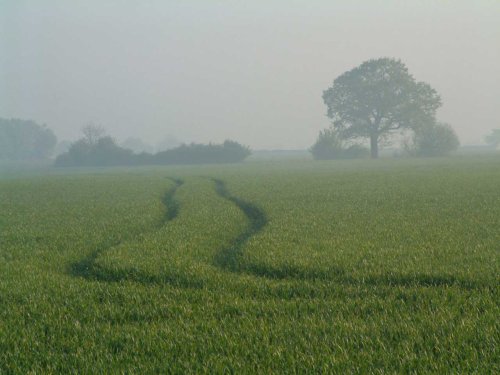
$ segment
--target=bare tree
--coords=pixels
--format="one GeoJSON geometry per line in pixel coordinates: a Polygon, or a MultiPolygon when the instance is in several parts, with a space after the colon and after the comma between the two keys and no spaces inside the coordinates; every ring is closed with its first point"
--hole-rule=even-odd
{"type": "Polygon", "coordinates": [[[94,145],[97,144],[98,140],[104,136],[105,134],[105,130],[102,126],[94,124],[95,123],[90,123],[85,126],[81,129],[84,135],[84,141],[90,145],[94,145]]]}

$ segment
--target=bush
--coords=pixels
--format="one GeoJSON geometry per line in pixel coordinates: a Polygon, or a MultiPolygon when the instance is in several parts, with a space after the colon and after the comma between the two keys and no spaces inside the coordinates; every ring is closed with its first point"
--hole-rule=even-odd
{"type": "Polygon", "coordinates": [[[403,147],[407,154],[418,156],[427,157],[444,156],[456,150],[460,144],[458,137],[453,129],[449,124],[443,123],[432,123],[421,127],[415,131],[411,140],[403,144],[403,147]]]}
{"type": "Polygon", "coordinates": [[[127,165],[133,163],[133,155],[132,151],[118,146],[112,138],[107,136],[97,139],[94,144],[84,138],[77,141],[71,145],[68,151],[60,155],[56,158],[55,165],[67,167],[70,166],[106,166],[127,165]]]}
{"type": "Polygon", "coordinates": [[[151,157],[155,164],[187,164],[210,163],[217,163],[238,162],[242,161],[251,154],[249,148],[231,140],[227,140],[222,144],[210,144],[206,145],[193,143],[188,145],[184,144],[173,149],[159,152],[151,157]]]}
{"type": "Polygon", "coordinates": [[[369,150],[365,147],[358,144],[354,144],[346,147],[344,139],[341,136],[338,131],[331,129],[326,129],[321,131],[315,144],[308,150],[313,154],[314,159],[318,160],[362,158],[369,156],[369,150]]]}
{"type": "Polygon", "coordinates": [[[251,154],[249,148],[233,141],[227,140],[222,144],[198,144],[182,145],[173,149],[151,154],[145,152],[138,154],[134,154],[131,150],[123,148],[117,145],[112,138],[107,136],[92,140],[89,137],[83,138],[72,144],[68,152],[62,154],[57,157],[55,166],[105,166],[128,165],[167,164],[187,164],[241,162],[251,154]]]}

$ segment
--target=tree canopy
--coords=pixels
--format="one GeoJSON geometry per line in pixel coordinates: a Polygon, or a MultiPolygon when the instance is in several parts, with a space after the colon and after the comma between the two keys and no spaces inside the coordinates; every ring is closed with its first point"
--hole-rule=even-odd
{"type": "Polygon", "coordinates": [[[332,86],[323,92],[323,100],[327,107],[327,115],[332,121],[332,126],[346,138],[370,138],[371,157],[378,158],[379,141],[388,136],[392,132],[402,129],[417,129],[423,124],[435,122],[435,114],[441,103],[440,97],[434,89],[426,83],[417,81],[410,75],[406,66],[399,60],[388,58],[381,58],[367,61],[355,68],[344,73],[335,79],[332,86]]]}
{"type": "Polygon", "coordinates": [[[11,119],[6,119],[0,118],[0,159],[7,160],[23,160],[46,159],[51,156],[57,141],[57,139],[53,132],[44,125],[40,125],[31,120],[11,119]]]}

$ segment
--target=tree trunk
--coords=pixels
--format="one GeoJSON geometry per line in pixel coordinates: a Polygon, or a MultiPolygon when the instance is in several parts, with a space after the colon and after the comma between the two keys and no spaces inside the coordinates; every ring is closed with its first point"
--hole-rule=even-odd
{"type": "Polygon", "coordinates": [[[370,137],[370,142],[371,158],[373,159],[377,159],[378,157],[378,134],[372,134],[370,137]]]}

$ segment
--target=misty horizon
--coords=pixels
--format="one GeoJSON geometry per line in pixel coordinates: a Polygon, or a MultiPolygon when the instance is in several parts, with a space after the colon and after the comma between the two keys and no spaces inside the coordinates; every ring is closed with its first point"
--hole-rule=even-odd
{"type": "Polygon", "coordinates": [[[0,5],[0,76],[3,84],[0,93],[0,117],[30,119],[49,126],[61,141],[73,141],[81,136],[81,128],[91,122],[102,126],[121,143],[128,138],[139,138],[154,147],[168,136],[182,142],[221,142],[227,139],[234,139],[255,149],[307,149],[313,144],[319,131],[330,125],[321,96],[337,76],[372,58],[387,57],[401,59],[415,79],[429,83],[441,96],[443,103],[437,114],[438,120],[450,123],[464,145],[484,143],[484,136],[500,125],[496,108],[500,92],[499,3],[494,1],[454,2],[425,1],[414,4],[391,1],[319,2],[307,3],[274,1],[262,5],[242,2],[152,2],[144,3],[54,2],[51,7],[31,1],[2,1],[0,5]]]}

